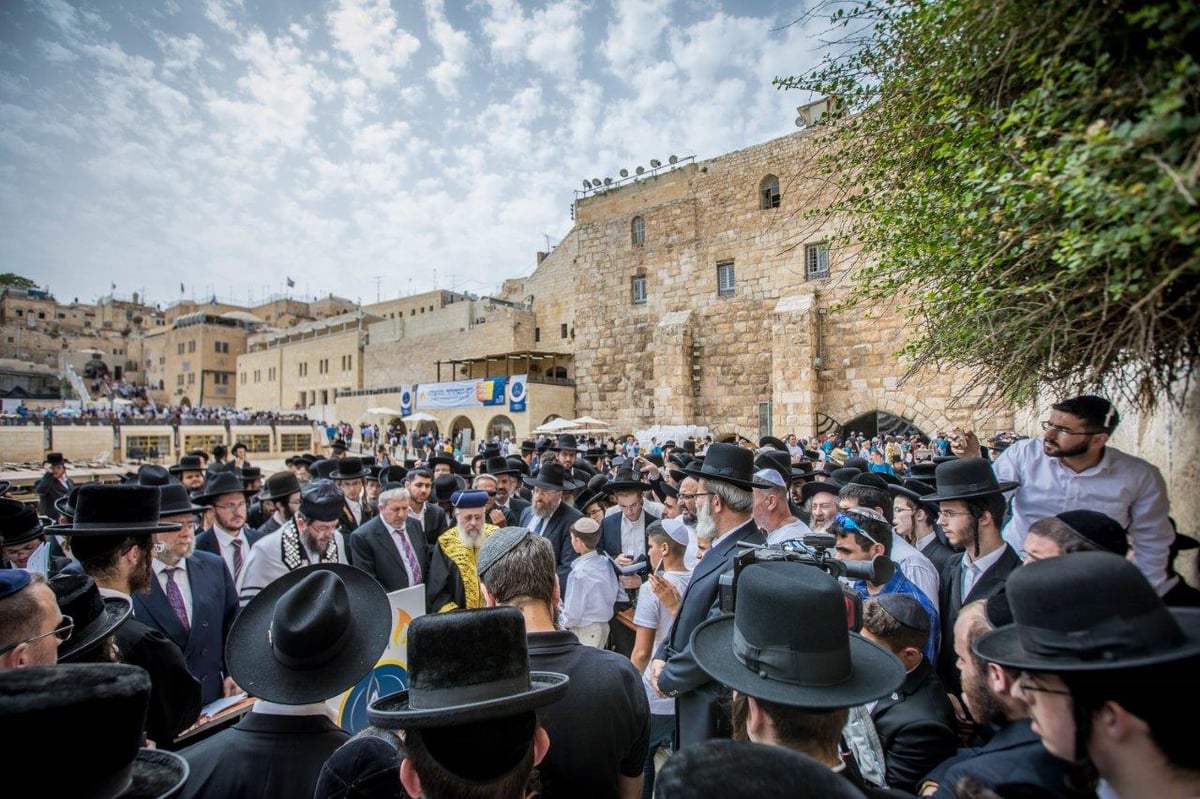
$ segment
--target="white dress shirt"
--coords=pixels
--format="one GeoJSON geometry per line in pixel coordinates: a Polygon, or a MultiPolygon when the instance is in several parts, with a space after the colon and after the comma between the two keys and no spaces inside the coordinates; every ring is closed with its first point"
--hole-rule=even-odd
{"type": "Polygon", "coordinates": [[[609,622],[613,614],[613,607],[621,590],[610,560],[594,550],[582,555],[572,562],[563,603],[563,625],[568,628],[580,627],[588,624],[609,622]]]}
{"type": "Polygon", "coordinates": [[[992,552],[976,560],[971,560],[971,553],[972,547],[968,547],[964,554],[961,575],[961,590],[960,601],[965,602],[972,589],[979,579],[999,561],[1008,546],[1001,546],[992,552]]]}
{"type": "Polygon", "coordinates": [[[639,515],[638,519],[632,522],[622,514],[620,521],[621,527],[621,553],[633,557],[646,554],[645,529],[646,514],[644,510],[639,515]]]}
{"type": "Polygon", "coordinates": [[[938,571],[931,561],[915,547],[897,534],[893,534],[891,559],[896,562],[902,573],[922,591],[939,611],[940,579],[938,571]]]}

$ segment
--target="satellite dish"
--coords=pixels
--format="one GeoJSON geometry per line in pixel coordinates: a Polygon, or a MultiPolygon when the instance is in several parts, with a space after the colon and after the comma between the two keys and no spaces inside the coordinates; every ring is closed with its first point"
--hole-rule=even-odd
{"type": "Polygon", "coordinates": [[[602,183],[601,179],[597,177],[592,179],[592,183],[594,187],[599,187],[602,183]]]}
{"type": "Polygon", "coordinates": [[[620,177],[625,178],[629,176],[629,173],[627,169],[623,168],[619,170],[619,173],[620,177]]]}
{"type": "Polygon", "coordinates": [[[655,159],[651,159],[649,163],[651,167],[656,169],[662,165],[661,161],[655,159]]]}
{"type": "Polygon", "coordinates": [[[590,189],[592,188],[592,184],[589,180],[585,179],[583,181],[583,185],[585,190],[590,189]]]}
{"type": "Polygon", "coordinates": [[[678,157],[675,155],[671,155],[668,160],[668,163],[672,165],[676,164],[678,161],[678,157]]]}
{"type": "Polygon", "coordinates": [[[637,175],[641,175],[643,174],[645,170],[642,166],[638,166],[636,169],[636,173],[637,175]]]}
{"type": "Polygon", "coordinates": [[[603,182],[605,186],[610,186],[612,183],[612,179],[608,177],[606,177],[603,182]]]}

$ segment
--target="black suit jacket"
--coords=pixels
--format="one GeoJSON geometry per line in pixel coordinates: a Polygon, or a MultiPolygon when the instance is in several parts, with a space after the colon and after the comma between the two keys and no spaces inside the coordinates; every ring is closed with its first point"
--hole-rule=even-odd
{"type": "Polygon", "coordinates": [[[1064,789],[1063,784],[1067,763],[1049,754],[1036,734],[1032,732],[1030,718],[1012,722],[1000,730],[982,747],[960,749],[954,757],[945,761],[932,771],[926,778],[938,782],[938,790],[933,796],[946,799],[956,796],[954,788],[959,779],[968,774],[974,777],[986,787],[993,788],[1002,784],[1015,782],[1036,785],[1056,796],[1076,796],[1064,789]]]}
{"type": "Polygon", "coordinates": [[[49,473],[45,472],[33,486],[33,491],[39,495],[39,514],[57,521],[60,514],[55,506],[56,501],[69,495],[75,483],[69,478],[64,475],[66,487],[49,473]]]}
{"type": "Polygon", "coordinates": [[[886,758],[886,776],[889,786],[915,794],[918,783],[931,770],[957,751],[957,739],[955,716],[944,687],[926,658],[907,675],[901,688],[879,700],[871,714],[886,758]]]}
{"type": "Polygon", "coordinates": [[[347,540],[355,529],[368,522],[377,515],[377,510],[372,508],[366,500],[365,490],[360,496],[361,504],[361,522],[357,522],[348,504],[343,503],[339,520],[339,529],[347,540]]]}
{"type": "Polygon", "coordinates": [[[1021,559],[1007,542],[1000,559],[977,580],[965,600],[961,596],[963,560],[965,552],[956,553],[949,561],[941,576],[940,610],[942,629],[941,647],[938,656],[938,674],[949,691],[960,693],[960,677],[956,664],[956,657],[954,653],[954,626],[962,606],[977,600],[988,598],[1002,589],[1010,573],[1021,565],[1021,559]]]}
{"type": "Polygon", "coordinates": [[[152,576],[150,592],[133,596],[134,615],[137,619],[161,632],[182,650],[189,672],[201,683],[201,702],[207,704],[223,697],[224,661],[224,643],[238,612],[238,595],[231,576],[220,557],[204,551],[196,551],[183,562],[191,592],[192,607],[190,631],[186,631],[173,610],[157,576],[152,576]]]}
{"type": "Polygon", "coordinates": [[[116,630],[116,642],[123,662],[142,667],[148,672],[151,682],[151,691],[146,721],[147,738],[154,741],[159,748],[173,749],[174,738],[198,720],[201,707],[201,689],[199,681],[191,675],[181,649],[163,634],[136,619],[129,619],[116,630]]]}
{"type": "Polygon", "coordinates": [[[524,500],[516,496],[513,496],[506,507],[502,508],[505,514],[506,524],[509,526],[520,526],[520,520],[526,508],[530,507],[531,503],[524,500]]]}
{"type": "MultiPolygon", "coordinates": [[[[223,558],[220,549],[216,533],[214,529],[210,527],[198,534],[195,540],[195,550],[209,552],[223,558]]],[[[264,534],[260,531],[246,526],[242,531],[242,535],[246,540],[242,555],[244,563],[249,554],[249,548],[255,544],[264,534]]]]}
{"type": "MultiPolygon", "coordinates": [[[[618,511],[605,516],[600,526],[601,537],[599,543],[599,549],[607,553],[610,557],[615,558],[622,553],[621,525],[622,513],[618,511]]],[[[652,523],[660,519],[647,511],[643,511],[645,517],[644,528],[648,528],[652,523]]],[[[643,540],[643,552],[648,551],[648,540],[643,540]]]]}
{"type": "MultiPolygon", "coordinates": [[[[562,501],[551,517],[547,520],[539,532],[540,536],[548,539],[554,548],[556,561],[556,571],[558,575],[561,590],[565,590],[572,563],[578,556],[571,544],[569,529],[582,515],[578,510],[562,501]]],[[[532,519],[532,505],[522,515],[520,526],[529,527],[532,519]]]]}
{"type": "Polygon", "coordinates": [[[949,562],[958,552],[942,540],[942,536],[939,532],[920,550],[933,564],[940,574],[944,571],[949,562]]]}
{"type": "Polygon", "coordinates": [[[438,537],[451,526],[445,512],[431,496],[426,502],[422,514],[424,534],[427,548],[435,547],[438,537]]]}
{"type": "Polygon", "coordinates": [[[256,713],[251,711],[233,726],[182,750],[180,754],[189,762],[190,774],[181,794],[182,799],[241,797],[260,799],[290,799],[313,796],[318,777],[326,759],[351,736],[323,715],[281,716],[256,713]]]}
{"type": "Polygon", "coordinates": [[[762,545],[765,540],[754,521],[750,519],[729,533],[708,551],[696,566],[670,631],[654,657],[667,661],[658,681],[659,688],[666,694],[676,694],[677,746],[681,747],[716,737],[729,737],[729,721],[723,707],[725,692],[696,664],[689,645],[692,633],[704,619],[719,615],[719,581],[721,574],[732,568],[741,541],[762,545]]]}
{"type": "MultiPolygon", "coordinates": [[[[370,574],[389,592],[410,587],[408,574],[395,541],[381,518],[377,516],[353,532],[347,541],[352,554],[353,565],[370,574]]],[[[405,531],[414,551],[424,581],[429,569],[430,553],[420,526],[413,519],[407,519],[405,531]]]]}

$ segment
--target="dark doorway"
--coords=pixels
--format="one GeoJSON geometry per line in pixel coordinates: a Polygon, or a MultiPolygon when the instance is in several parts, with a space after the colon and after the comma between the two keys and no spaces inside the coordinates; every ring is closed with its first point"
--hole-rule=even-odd
{"type": "Polygon", "coordinates": [[[919,436],[924,440],[928,440],[927,434],[908,419],[883,411],[875,411],[863,414],[842,425],[841,432],[843,436],[851,434],[860,434],[869,439],[879,435],[884,436],[909,437],[915,434],[919,436]]]}

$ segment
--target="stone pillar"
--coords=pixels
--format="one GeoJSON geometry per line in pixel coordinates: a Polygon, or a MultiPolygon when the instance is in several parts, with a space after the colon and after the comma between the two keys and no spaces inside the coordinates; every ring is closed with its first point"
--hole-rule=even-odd
{"type": "Polygon", "coordinates": [[[816,417],[821,393],[815,361],[818,355],[818,318],[815,295],[810,294],[783,297],[776,303],[772,325],[771,358],[771,398],[773,409],[775,435],[780,436],[793,433],[802,438],[816,434],[816,417]]]}
{"type": "Polygon", "coordinates": [[[691,355],[692,333],[692,311],[687,310],[668,313],[661,318],[652,337],[653,347],[652,357],[653,379],[653,421],[664,425],[689,424],[694,422],[695,405],[692,389],[692,362],[691,355]]]}

